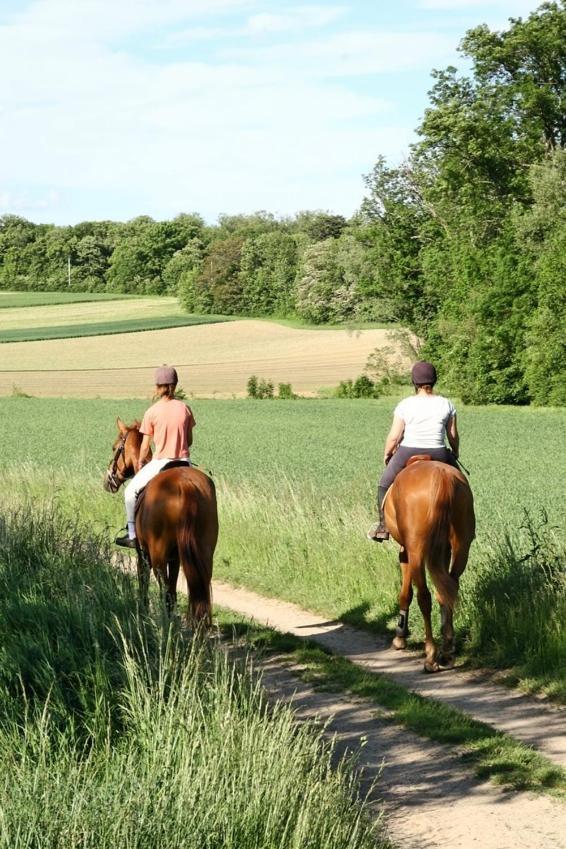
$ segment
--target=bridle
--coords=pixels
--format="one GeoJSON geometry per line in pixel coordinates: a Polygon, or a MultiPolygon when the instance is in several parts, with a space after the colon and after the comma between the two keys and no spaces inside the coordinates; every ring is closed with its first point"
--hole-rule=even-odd
{"type": "Polygon", "coordinates": [[[107,470],[107,479],[111,487],[115,491],[117,491],[121,485],[126,480],[134,475],[133,471],[128,474],[123,474],[118,471],[118,462],[121,456],[125,455],[125,447],[130,431],[128,431],[120,437],[120,441],[114,455],[111,468],[107,470]]]}

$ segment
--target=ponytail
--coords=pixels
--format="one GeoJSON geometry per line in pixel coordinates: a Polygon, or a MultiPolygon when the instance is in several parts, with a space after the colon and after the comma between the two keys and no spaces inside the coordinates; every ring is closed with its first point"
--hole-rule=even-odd
{"type": "Polygon", "coordinates": [[[175,395],[176,388],[176,384],[157,384],[157,393],[159,398],[163,398],[174,399],[175,395]]]}

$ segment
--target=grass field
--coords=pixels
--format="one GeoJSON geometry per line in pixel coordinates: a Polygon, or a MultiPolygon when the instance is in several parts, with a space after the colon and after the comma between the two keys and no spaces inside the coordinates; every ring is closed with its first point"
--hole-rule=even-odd
{"type": "Polygon", "coordinates": [[[207,324],[231,320],[227,317],[215,316],[182,315],[184,316],[159,316],[148,318],[131,319],[72,325],[68,324],[57,326],[46,325],[35,328],[0,331],[0,344],[13,342],[42,341],[56,339],[82,338],[89,336],[104,336],[170,328],[207,324]]]}
{"type": "Polygon", "coordinates": [[[68,523],[50,509],[43,510],[23,500],[17,509],[3,510],[0,526],[0,614],[3,624],[0,636],[0,848],[5,849],[114,849],[118,847],[186,847],[190,849],[282,849],[311,846],[323,849],[377,849],[384,845],[359,796],[359,787],[350,765],[344,762],[332,768],[332,747],[323,740],[321,729],[295,723],[291,710],[277,704],[268,710],[260,688],[243,662],[234,664],[212,640],[191,639],[175,625],[169,630],[158,601],[148,615],[139,610],[133,582],[110,564],[110,547],[77,520],[68,523]]]}
{"type": "Polygon", "coordinates": [[[57,301],[35,306],[28,304],[6,308],[0,313],[0,343],[62,339],[117,334],[209,323],[229,319],[221,316],[201,316],[189,315],[181,310],[176,299],[163,297],[106,298],[93,301],[75,300],[57,301]]]}
{"type": "MultiPolygon", "coordinates": [[[[8,342],[1,347],[0,394],[10,394],[15,386],[27,394],[43,396],[116,397],[149,397],[155,367],[165,362],[176,364],[184,390],[203,397],[245,395],[247,379],[253,374],[278,382],[291,382],[296,392],[315,395],[321,387],[336,386],[340,380],[357,377],[362,371],[370,354],[375,348],[389,345],[388,332],[382,329],[317,331],[309,328],[296,329],[272,322],[256,320],[235,320],[230,322],[113,335],[28,342],[8,342]]],[[[118,304],[96,305],[98,315],[111,309],[114,317],[105,319],[110,325],[117,320],[118,304]]],[[[19,323],[32,309],[22,309],[10,332],[20,332],[19,323]]],[[[80,305],[74,309],[73,325],[77,322],[77,313],[93,305],[80,305]]],[[[44,307],[42,316],[38,316],[39,328],[46,325],[45,311],[52,308],[44,307]]],[[[135,310],[148,309],[144,301],[134,301],[135,310]]],[[[148,327],[159,319],[156,315],[148,319],[148,327]]]]}
{"type": "Polygon", "coordinates": [[[60,305],[117,300],[137,300],[140,296],[135,295],[113,294],[100,293],[56,292],[0,291],[0,309],[9,308],[34,307],[48,305],[60,305]]]}
{"type": "MultiPolygon", "coordinates": [[[[193,404],[196,419],[194,459],[215,473],[221,496],[221,536],[215,568],[218,576],[380,632],[392,628],[397,612],[398,572],[395,546],[378,547],[366,541],[365,532],[373,514],[375,480],[379,474],[382,443],[391,418],[392,399],[373,401],[198,401],[193,404]]],[[[501,408],[461,408],[462,460],[469,466],[476,502],[478,536],[464,580],[457,618],[459,645],[472,661],[508,669],[524,685],[566,701],[566,634],[565,504],[563,494],[566,460],[558,451],[537,451],[537,446],[557,446],[565,439],[566,411],[555,409],[501,408]]],[[[51,496],[68,512],[91,517],[93,523],[111,533],[122,525],[122,498],[106,495],[101,488],[102,471],[109,460],[117,414],[129,421],[142,414],[144,402],[12,398],[0,401],[3,450],[4,499],[13,491],[25,491],[39,502],[51,496]]],[[[414,641],[422,637],[421,616],[416,608],[411,612],[414,641]]]]}

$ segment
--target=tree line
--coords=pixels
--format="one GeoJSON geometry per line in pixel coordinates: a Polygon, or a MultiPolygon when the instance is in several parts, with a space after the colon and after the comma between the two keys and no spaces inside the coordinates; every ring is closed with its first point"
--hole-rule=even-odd
{"type": "Polygon", "coordinates": [[[177,295],[188,312],[297,317],[316,323],[363,321],[395,321],[414,330],[424,342],[423,355],[438,361],[445,385],[471,403],[511,403],[566,404],[566,286],[566,214],[564,201],[566,178],[566,9],[563,1],[544,3],[526,19],[512,19],[506,31],[496,32],[483,25],[469,31],[459,47],[471,70],[466,76],[452,67],[434,72],[429,102],[407,161],[393,168],[380,157],[366,180],[366,195],[359,211],[350,220],[325,212],[304,212],[284,220],[264,212],[251,215],[221,216],[216,226],[207,225],[199,215],[180,215],[167,222],[140,217],[126,223],[86,222],[70,227],[35,224],[13,215],[0,219],[0,287],[7,289],[61,289],[67,286],[67,257],[71,260],[72,287],[77,290],[177,295]]]}

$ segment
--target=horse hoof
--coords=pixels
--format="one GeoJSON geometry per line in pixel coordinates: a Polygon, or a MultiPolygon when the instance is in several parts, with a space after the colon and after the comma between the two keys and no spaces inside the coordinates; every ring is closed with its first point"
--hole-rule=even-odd
{"type": "Polygon", "coordinates": [[[451,656],[441,656],[439,659],[439,665],[438,663],[440,669],[445,670],[453,669],[455,665],[455,658],[451,656]]]}
{"type": "Polygon", "coordinates": [[[428,661],[425,661],[424,666],[424,673],[435,673],[440,671],[439,665],[436,661],[432,662],[428,661]]]}
{"type": "Polygon", "coordinates": [[[397,650],[402,650],[406,649],[407,645],[405,637],[400,636],[395,636],[392,642],[392,647],[397,650]]]}

